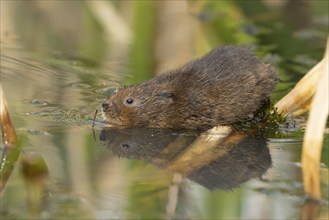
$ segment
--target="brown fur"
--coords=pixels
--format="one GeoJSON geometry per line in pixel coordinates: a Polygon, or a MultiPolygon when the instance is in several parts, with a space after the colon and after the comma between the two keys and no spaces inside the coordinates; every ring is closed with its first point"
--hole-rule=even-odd
{"type": "Polygon", "coordinates": [[[268,99],[276,84],[278,79],[277,75],[273,69],[259,60],[253,55],[246,50],[231,46],[225,46],[214,49],[204,56],[188,63],[182,67],[171,71],[138,85],[129,86],[121,89],[103,104],[103,109],[105,118],[110,124],[137,127],[144,127],[178,129],[204,130],[220,124],[222,125],[234,123],[247,117],[261,107],[263,102],[268,99]],[[133,99],[133,104],[127,104],[126,99],[133,99]]]}

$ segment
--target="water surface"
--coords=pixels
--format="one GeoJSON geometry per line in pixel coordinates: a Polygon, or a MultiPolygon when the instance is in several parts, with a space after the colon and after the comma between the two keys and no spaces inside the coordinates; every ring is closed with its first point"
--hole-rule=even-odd
{"type": "Polygon", "coordinates": [[[22,219],[39,217],[43,219],[118,219],[131,218],[135,219],[158,218],[207,218],[276,219],[294,219],[312,213],[320,219],[328,216],[328,144],[328,135],[326,134],[322,160],[321,177],[323,200],[320,205],[305,202],[303,190],[300,160],[303,131],[285,132],[281,138],[261,138],[233,133],[225,129],[213,134],[183,133],[179,132],[143,129],[106,128],[101,115],[97,115],[94,128],[92,127],[95,110],[99,108],[101,103],[120,86],[120,80],[125,76],[115,75],[87,65],[86,61],[54,52],[50,55],[27,50],[14,44],[1,44],[1,81],[8,103],[11,115],[19,136],[23,141],[19,158],[1,198],[1,216],[6,219],[22,219]]]}

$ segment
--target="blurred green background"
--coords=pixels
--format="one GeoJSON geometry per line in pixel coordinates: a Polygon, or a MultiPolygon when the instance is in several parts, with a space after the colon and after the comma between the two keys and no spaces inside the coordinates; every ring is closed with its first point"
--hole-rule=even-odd
{"type": "Polygon", "coordinates": [[[18,39],[31,50],[43,51],[49,48],[54,48],[66,55],[83,58],[88,65],[98,67],[109,61],[120,63],[130,71],[131,77],[127,82],[139,82],[163,71],[172,68],[206,52],[215,46],[227,44],[240,45],[248,47],[261,57],[266,59],[275,64],[281,75],[283,81],[300,78],[313,64],[321,58],[326,37],[328,33],[328,1],[315,0],[311,1],[280,0],[248,1],[235,0],[231,1],[83,1],[18,1],[1,1],[1,34],[2,40],[14,38],[18,39]]]}

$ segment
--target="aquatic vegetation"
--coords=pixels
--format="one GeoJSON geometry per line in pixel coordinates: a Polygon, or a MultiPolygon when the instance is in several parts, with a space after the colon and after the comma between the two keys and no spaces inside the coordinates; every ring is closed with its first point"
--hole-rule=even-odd
{"type": "Polygon", "coordinates": [[[278,112],[273,103],[268,102],[262,107],[253,114],[249,115],[247,119],[237,122],[233,124],[233,128],[238,131],[241,131],[249,133],[254,133],[259,135],[263,135],[271,137],[279,137],[285,132],[281,129],[285,122],[287,124],[287,118],[278,112]]]}

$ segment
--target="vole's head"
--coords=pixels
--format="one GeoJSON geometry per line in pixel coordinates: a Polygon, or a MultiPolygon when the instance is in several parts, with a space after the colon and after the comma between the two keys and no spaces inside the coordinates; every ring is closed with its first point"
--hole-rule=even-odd
{"type": "Polygon", "coordinates": [[[173,91],[165,85],[143,85],[132,86],[120,89],[108,100],[102,104],[103,115],[110,124],[135,127],[141,126],[154,127],[164,127],[160,124],[165,122],[168,119],[170,110],[175,102],[176,97],[173,91]]]}

